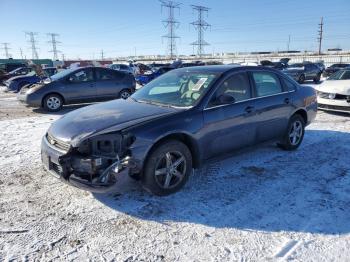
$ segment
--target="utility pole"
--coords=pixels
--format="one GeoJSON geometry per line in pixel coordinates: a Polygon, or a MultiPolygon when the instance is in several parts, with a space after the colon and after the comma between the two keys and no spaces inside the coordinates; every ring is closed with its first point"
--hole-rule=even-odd
{"type": "Polygon", "coordinates": [[[321,21],[319,25],[319,29],[318,33],[319,33],[318,41],[319,45],[318,54],[321,55],[322,46],[323,34],[323,17],[321,17],[321,21]]]}
{"type": "Polygon", "coordinates": [[[28,35],[30,39],[29,38],[29,42],[31,45],[32,55],[32,59],[39,59],[37,50],[35,36],[36,36],[39,34],[35,32],[25,32],[26,36],[28,35]]]}
{"type": "Polygon", "coordinates": [[[204,52],[204,46],[210,45],[204,39],[204,31],[206,31],[211,25],[206,22],[203,18],[204,13],[208,14],[209,8],[203,6],[193,5],[192,6],[193,10],[197,12],[198,12],[198,20],[191,23],[195,28],[198,32],[198,40],[192,43],[193,46],[197,46],[197,53],[199,57],[203,57],[202,56],[204,52]]]}
{"type": "Polygon", "coordinates": [[[62,61],[65,61],[65,56],[62,52],[61,57],[62,55],[62,61]]]}
{"type": "Polygon", "coordinates": [[[289,34],[287,45],[287,52],[291,51],[290,50],[290,45],[291,37],[289,34]]]}
{"type": "Polygon", "coordinates": [[[20,53],[22,61],[24,59],[23,55],[23,51],[21,47],[20,49],[20,53]]]}
{"type": "Polygon", "coordinates": [[[104,52],[105,51],[101,50],[101,60],[104,60],[104,52]]]}
{"type": "Polygon", "coordinates": [[[57,41],[56,37],[60,36],[58,35],[60,34],[52,33],[47,33],[47,35],[51,37],[51,40],[47,42],[52,44],[52,50],[48,51],[53,53],[53,60],[58,60],[58,53],[62,51],[57,50],[57,44],[62,43],[58,41],[57,41]]]}
{"type": "Polygon", "coordinates": [[[171,60],[175,58],[176,52],[176,39],[179,38],[175,33],[175,29],[179,27],[179,22],[175,19],[174,10],[178,8],[179,11],[181,3],[176,2],[167,0],[160,0],[162,9],[164,7],[168,9],[168,17],[167,19],[162,21],[165,27],[168,28],[168,34],[163,36],[163,38],[167,38],[168,40],[168,50],[170,57],[171,60]]]}
{"type": "Polygon", "coordinates": [[[10,44],[8,43],[0,43],[4,46],[3,47],[2,49],[4,50],[5,53],[5,57],[8,59],[11,58],[11,54],[9,52],[10,48],[9,47],[10,44]]]}

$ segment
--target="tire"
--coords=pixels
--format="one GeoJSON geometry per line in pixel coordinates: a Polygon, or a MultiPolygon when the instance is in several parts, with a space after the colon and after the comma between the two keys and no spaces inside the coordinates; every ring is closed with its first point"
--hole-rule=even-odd
{"type": "Polygon", "coordinates": [[[184,186],[188,179],[192,171],[192,156],[190,151],[186,145],[179,141],[174,140],[170,140],[161,144],[152,150],[146,162],[142,178],[142,184],[145,189],[153,194],[160,196],[165,196],[176,192],[184,186]]]}
{"type": "Polygon", "coordinates": [[[124,90],[121,90],[119,94],[119,98],[126,99],[129,97],[130,97],[131,93],[130,90],[126,89],[122,89],[124,90]]]}
{"type": "Polygon", "coordinates": [[[321,78],[321,74],[318,74],[313,80],[314,83],[319,83],[321,78]]]}
{"type": "Polygon", "coordinates": [[[45,97],[43,100],[43,106],[46,111],[52,112],[56,112],[60,110],[62,110],[61,109],[63,105],[63,100],[61,96],[57,94],[50,94],[46,96],[45,97]]]}
{"type": "Polygon", "coordinates": [[[305,81],[305,75],[303,74],[302,73],[299,77],[298,82],[299,84],[303,84],[305,81]]]}
{"type": "Polygon", "coordinates": [[[295,114],[290,118],[287,129],[281,140],[278,144],[279,147],[285,150],[292,151],[292,150],[296,150],[300,145],[302,143],[305,131],[305,123],[304,119],[301,115],[297,114],[295,114]]]}

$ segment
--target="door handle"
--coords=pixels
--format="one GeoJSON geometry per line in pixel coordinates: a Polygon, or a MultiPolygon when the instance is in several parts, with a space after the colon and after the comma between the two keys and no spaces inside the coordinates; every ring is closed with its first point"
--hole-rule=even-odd
{"type": "Polygon", "coordinates": [[[284,101],[285,104],[289,104],[290,103],[290,99],[289,98],[285,98],[284,101]]]}
{"type": "Polygon", "coordinates": [[[254,108],[254,106],[247,106],[245,109],[246,112],[249,113],[253,112],[254,108]]]}

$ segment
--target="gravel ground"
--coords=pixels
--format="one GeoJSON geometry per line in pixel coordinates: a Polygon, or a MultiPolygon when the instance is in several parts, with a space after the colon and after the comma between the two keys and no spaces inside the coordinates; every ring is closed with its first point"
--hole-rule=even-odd
{"type": "Polygon", "coordinates": [[[283,261],[287,260],[304,261],[348,261],[350,256],[350,173],[349,166],[350,144],[350,116],[319,112],[316,121],[308,127],[302,147],[294,152],[284,152],[270,143],[238,152],[235,156],[210,164],[195,172],[183,190],[177,194],[161,198],[150,195],[141,189],[141,185],[125,176],[112,193],[104,194],[93,194],[65,185],[43,171],[40,161],[40,141],[51,123],[65,113],[77,107],[66,108],[61,114],[47,114],[41,111],[27,108],[17,102],[15,96],[0,90],[0,260],[45,261],[50,260],[159,261],[283,261]]]}

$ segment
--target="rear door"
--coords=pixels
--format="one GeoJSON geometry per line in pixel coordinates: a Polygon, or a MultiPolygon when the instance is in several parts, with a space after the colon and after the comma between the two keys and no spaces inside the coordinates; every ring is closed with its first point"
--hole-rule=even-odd
{"type": "Polygon", "coordinates": [[[125,81],[125,77],[127,73],[125,73],[118,71],[110,69],[100,68],[96,68],[96,87],[98,96],[98,100],[102,101],[105,100],[109,100],[119,98],[120,91],[125,88],[131,88],[131,86],[127,87],[125,81]]]}
{"type": "Polygon", "coordinates": [[[94,75],[93,68],[84,68],[74,72],[67,77],[64,81],[62,88],[62,92],[64,95],[68,103],[83,102],[90,102],[95,100],[97,95],[95,84],[95,80],[94,75]]]}
{"type": "Polygon", "coordinates": [[[204,159],[212,158],[222,154],[229,153],[236,149],[246,146],[254,144],[256,135],[256,115],[254,105],[254,99],[252,99],[252,89],[250,85],[248,74],[246,72],[242,71],[233,74],[224,79],[219,85],[206,108],[204,109],[203,113],[204,125],[202,131],[202,138],[201,143],[203,148],[205,148],[204,159]],[[220,104],[217,99],[224,94],[227,94],[233,97],[235,101],[227,104],[220,104]]]}
{"type": "Polygon", "coordinates": [[[293,92],[286,89],[279,76],[273,72],[265,71],[250,71],[250,75],[254,88],[255,103],[254,104],[257,115],[257,140],[261,142],[281,137],[286,130],[290,116],[293,110],[292,102],[292,96],[293,92]]]}

